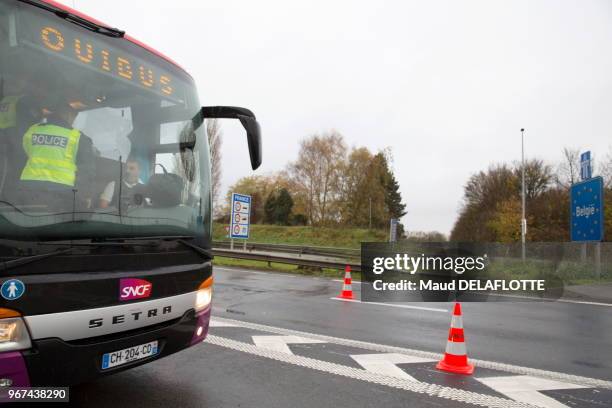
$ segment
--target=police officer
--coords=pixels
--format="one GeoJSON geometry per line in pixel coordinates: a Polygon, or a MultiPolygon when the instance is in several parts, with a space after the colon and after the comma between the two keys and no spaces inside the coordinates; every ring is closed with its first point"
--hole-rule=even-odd
{"type": "MultiPolygon", "coordinates": [[[[37,109],[33,100],[22,92],[14,92],[0,98],[0,197],[10,198],[16,187],[14,182],[19,178],[19,174],[25,163],[26,158],[21,147],[21,138],[28,127],[40,120],[40,109],[37,109]]],[[[23,81],[17,80],[14,88],[24,90],[26,86],[22,85],[23,81]]],[[[4,81],[0,77],[0,95],[4,90],[4,81]]]]}
{"type": "Polygon", "coordinates": [[[15,128],[17,124],[17,106],[19,101],[24,95],[9,95],[3,97],[0,101],[0,129],[4,130],[8,129],[15,128]]]}
{"type": "Polygon", "coordinates": [[[92,140],[81,132],[72,126],[78,112],[66,102],[61,102],[47,119],[45,123],[39,123],[30,127],[23,136],[23,149],[27,156],[27,161],[21,173],[20,179],[25,193],[22,201],[28,204],[46,205],[54,210],[72,210],[73,201],[79,209],[88,208],[91,204],[91,190],[95,173],[95,155],[92,140]]]}

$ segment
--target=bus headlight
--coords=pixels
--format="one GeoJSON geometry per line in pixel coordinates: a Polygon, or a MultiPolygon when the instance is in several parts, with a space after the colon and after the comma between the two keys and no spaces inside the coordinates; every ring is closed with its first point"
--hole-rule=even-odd
{"type": "Polygon", "coordinates": [[[31,340],[25,323],[21,317],[13,317],[1,318],[4,316],[19,316],[19,313],[6,309],[0,309],[0,352],[21,350],[31,348],[31,340]]]}
{"type": "Polygon", "coordinates": [[[210,277],[203,282],[200,286],[197,292],[195,304],[195,308],[196,312],[202,311],[209,306],[212,300],[212,289],[213,279],[214,278],[210,277]]]}

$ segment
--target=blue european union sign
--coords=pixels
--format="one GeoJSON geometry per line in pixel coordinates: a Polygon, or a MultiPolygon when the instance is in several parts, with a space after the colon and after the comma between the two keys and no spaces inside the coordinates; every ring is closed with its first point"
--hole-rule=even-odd
{"type": "Polygon", "coordinates": [[[579,183],[572,185],[570,191],[570,228],[572,241],[602,241],[604,234],[603,182],[602,177],[595,177],[579,183]]]}

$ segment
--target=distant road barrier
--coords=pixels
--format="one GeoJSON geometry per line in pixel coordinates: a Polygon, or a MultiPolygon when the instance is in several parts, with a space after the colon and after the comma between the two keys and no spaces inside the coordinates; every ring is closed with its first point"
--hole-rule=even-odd
{"type": "Polygon", "coordinates": [[[249,250],[247,245],[247,251],[241,250],[234,250],[217,247],[215,242],[213,249],[213,255],[217,256],[240,259],[279,263],[311,267],[335,269],[339,269],[344,270],[345,266],[349,265],[353,271],[361,271],[361,266],[360,261],[353,259],[346,259],[317,254],[304,254],[300,253],[296,256],[294,252],[289,254],[280,252],[262,251],[260,247],[249,250]]]}
{"type": "MultiPolygon", "coordinates": [[[[296,254],[335,257],[351,259],[360,259],[360,249],[348,248],[324,247],[281,244],[270,244],[264,243],[246,242],[246,251],[263,251],[289,253],[296,254]]],[[[230,241],[213,241],[213,248],[229,249],[231,244],[230,241]]],[[[242,248],[244,244],[241,242],[235,242],[233,246],[242,248]]]]}

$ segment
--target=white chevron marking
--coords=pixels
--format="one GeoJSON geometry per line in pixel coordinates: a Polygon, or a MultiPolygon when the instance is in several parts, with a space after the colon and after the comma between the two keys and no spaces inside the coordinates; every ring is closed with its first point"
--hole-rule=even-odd
{"type": "Polygon", "coordinates": [[[540,391],[566,389],[572,389],[589,388],[584,386],[525,375],[517,376],[474,378],[498,392],[514,400],[527,403],[545,408],[568,408],[568,406],[539,392],[540,391]]]}
{"type": "Polygon", "coordinates": [[[379,353],[375,354],[363,354],[351,355],[352,358],[366,370],[372,372],[379,374],[400,378],[412,381],[417,381],[416,379],[408,374],[403,370],[395,365],[398,364],[421,363],[437,361],[432,359],[412,356],[396,353],[379,353]]]}
{"type": "Polygon", "coordinates": [[[213,328],[214,327],[240,327],[239,325],[234,323],[223,321],[218,320],[214,318],[211,318],[210,320],[209,327],[213,328]]]}
{"type": "Polygon", "coordinates": [[[291,335],[285,336],[281,335],[281,336],[275,335],[277,336],[252,336],[254,344],[258,347],[269,350],[280,352],[287,354],[293,354],[287,344],[310,344],[327,343],[324,341],[318,340],[297,336],[291,335]]]}

